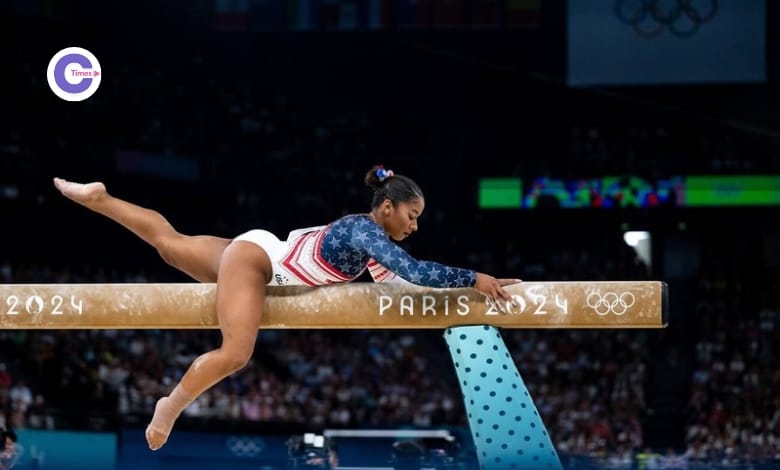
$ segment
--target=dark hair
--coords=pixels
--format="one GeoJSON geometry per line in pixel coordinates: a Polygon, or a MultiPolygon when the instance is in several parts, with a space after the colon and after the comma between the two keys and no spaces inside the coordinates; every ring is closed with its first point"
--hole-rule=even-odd
{"type": "Polygon", "coordinates": [[[409,202],[418,198],[424,198],[422,191],[418,184],[406,176],[395,174],[379,165],[375,165],[372,169],[367,172],[364,181],[373,191],[371,206],[372,210],[380,205],[387,198],[395,205],[402,202],[409,202]],[[381,181],[379,173],[384,173],[384,177],[381,181]]]}

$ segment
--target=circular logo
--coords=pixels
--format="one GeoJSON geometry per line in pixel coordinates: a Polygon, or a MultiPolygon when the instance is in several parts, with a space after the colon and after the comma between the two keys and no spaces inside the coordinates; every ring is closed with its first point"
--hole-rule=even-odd
{"type": "Polygon", "coordinates": [[[60,98],[67,101],[82,101],[93,95],[99,86],[102,74],[99,62],[93,54],[83,48],[75,47],[68,47],[57,52],[50,60],[47,71],[47,77],[50,88],[60,98]]]}

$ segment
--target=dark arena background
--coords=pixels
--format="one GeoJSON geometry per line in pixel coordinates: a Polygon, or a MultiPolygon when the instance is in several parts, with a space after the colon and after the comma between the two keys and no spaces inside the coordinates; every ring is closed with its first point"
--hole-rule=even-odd
{"type": "MultiPolygon", "coordinates": [[[[0,285],[196,282],[164,262],[153,248],[119,225],[66,200],[53,186],[52,178],[104,182],[111,194],[161,212],[181,233],[231,238],[258,227],[283,236],[293,229],[329,223],[346,214],[369,212],[371,195],[362,178],[375,163],[415,179],[424,190],[426,206],[417,233],[399,244],[416,258],[528,282],[663,281],[668,289],[668,325],[664,328],[499,328],[501,339],[528,392],[528,404],[554,447],[538,468],[595,469],[780,469],[780,228],[780,128],[776,2],[760,0],[240,0],[146,1],[4,0],[0,2],[1,69],[0,158],[0,285]],[[100,63],[100,83],[89,98],[71,101],[56,94],[46,71],[54,55],[68,47],[86,48],[100,63]]],[[[143,435],[158,399],[168,394],[197,356],[220,345],[219,330],[127,329],[112,329],[0,329],[0,426],[4,433],[0,469],[462,469],[537,468],[523,457],[534,451],[521,432],[492,447],[482,438],[442,329],[261,329],[250,363],[209,390],[183,411],[164,449],[149,451],[143,435]]],[[[19,297],[0,297],[2,326],[34,313],[14,310],[19,297]]]]}

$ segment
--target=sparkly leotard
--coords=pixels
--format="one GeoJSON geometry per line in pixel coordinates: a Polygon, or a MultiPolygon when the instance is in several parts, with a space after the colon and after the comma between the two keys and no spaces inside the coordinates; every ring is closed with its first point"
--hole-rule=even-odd
{"type": "Polygon", "coordinates": [[[268,253],[273,265],[273,278],[269,285],[304,285],[315,286],[350,281],[356,278],[367,268],[376,282],[406,282],[422,286],[442,288],[449,287],[470,287],[476,283],[476,274],[473,270],[451,267],[435,262],[417,260],[389,239],[383,229],[366,214],[345,216],[326,226],[314,227],[292,231],[286,242],[279,241],[276,237],[264,230],[253,230],[235,239],[250,241],[259,245],[268,253]]]}

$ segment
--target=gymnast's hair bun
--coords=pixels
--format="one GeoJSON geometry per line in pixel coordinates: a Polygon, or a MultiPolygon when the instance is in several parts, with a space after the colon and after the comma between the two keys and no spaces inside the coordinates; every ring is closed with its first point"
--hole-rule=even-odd
{"type": "Polygon", "coordinates": [[[385,169],[383,165],[375,165],[372,169],[368,171],[366,175],[364,180],[367,186],[368,186],[375,190],[382,188],[386,180],[394,175],[393,171],[385,169]]]}

